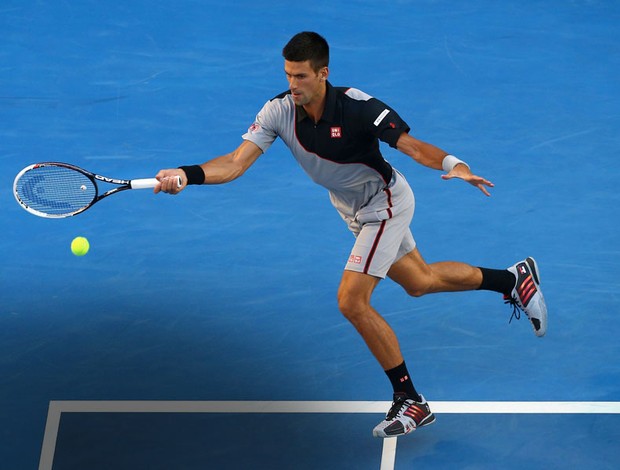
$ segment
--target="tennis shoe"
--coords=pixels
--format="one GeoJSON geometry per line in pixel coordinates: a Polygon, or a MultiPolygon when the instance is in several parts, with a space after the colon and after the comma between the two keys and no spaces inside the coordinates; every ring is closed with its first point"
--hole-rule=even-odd
{"type": "Polygon", "coordinates": [[[412,399],[408,398],[406,394],[400,393],[395,393],[393,399],[393,403],[384,420],[375,427],[373,431],[373,436],[382,438],[393,437],[407,434],[420,427],[428,425],[435,421],[435,417],[423,396],[420,396],[422,402],[417,402],[412,399]]]}
{"type": "Polygon", "coordinates": [[[532,325],[535,334],[540,337],[545,335],[547,328],[547,309],[544,297],[540,288],[540,277],[537,265],[533,258],[529,257],[524,260],[517,263],[507,269],[516,277],[516,282],[510,296],[504,296],[505,302],[513,307],[513,311],[510,321],[514,318],[520,319],[520,312],[524,311],[532,325]]]}

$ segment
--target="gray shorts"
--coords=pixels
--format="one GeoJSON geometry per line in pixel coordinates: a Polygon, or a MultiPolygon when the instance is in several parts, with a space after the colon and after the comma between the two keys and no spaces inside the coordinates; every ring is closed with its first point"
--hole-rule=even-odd
{"type": "Polygon", "coordinates": [[[415,201],[413,193],[408,183],[402,174],[394,170],[394,175],[389,186],[378,193],[362,208],[357,212],[355,219],[349,222],[349,228],[357,238],[344,270],[360,272],[384,279],[390,267],[403,256],[415,249],[416,244],[410,229],[410,224],[414,213],[415,201]]]}

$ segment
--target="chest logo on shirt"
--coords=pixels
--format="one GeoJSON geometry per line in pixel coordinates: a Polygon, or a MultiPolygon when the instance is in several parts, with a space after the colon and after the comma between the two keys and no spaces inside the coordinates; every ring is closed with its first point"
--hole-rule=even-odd
{"type": "Polygon", "coordinates": [[[331,135],[331,138],[341,138],[342,136],[342,132],[341,127],[331,127],[330,131],[331,135]]]}

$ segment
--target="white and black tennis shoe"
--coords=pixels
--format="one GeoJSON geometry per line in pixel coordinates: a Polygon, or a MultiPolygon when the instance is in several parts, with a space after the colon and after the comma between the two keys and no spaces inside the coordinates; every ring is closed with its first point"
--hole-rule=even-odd
{"type": "Polygon", "coordinates": [[[407,434],[420,427],[428,425],[435,421],[435,417],[423,396],[420,396],[422,402],[417,402],[412,399],[408,398],[406,394],[396,393],[393,398],[393,403],[384,420],[375,427],[373,431],[373,436],[383,438],[394,437],[407,434]]]}
{"type": "Polygon", "coordinates": [[[540,277],[538,268],[536,262],[533,258],[529,257],[524,260],[517,263],[507,269],[516,277],[516,282],[510,296],[505,296],[505,303],[509,304],[513,306],[513,313],[510,320],[514,317],[520,320],[520,311],[525,312],[533,327],[535,334],[540,337],[545,335],[547,328],[547,309],[544,297],[540,288],[540,277]]]}

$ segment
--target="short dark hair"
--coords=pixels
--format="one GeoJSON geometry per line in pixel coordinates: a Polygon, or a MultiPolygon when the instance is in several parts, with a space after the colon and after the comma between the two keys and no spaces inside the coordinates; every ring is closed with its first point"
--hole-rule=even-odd
{"type": "Polygon", "coordinates": [[[313,69],[318,72],[321,68],[329,66],[329,46],[327,42],[322,36],[315,32],[305,32],[301,32],[292,37],[283,49],[282,54],[285,60],[295,62],[303,62],[309,60],[313,69]]]}

